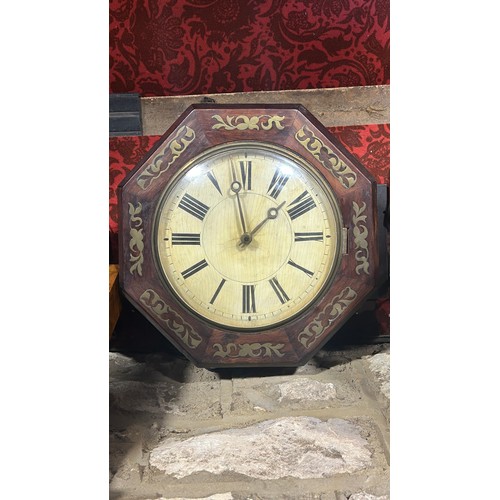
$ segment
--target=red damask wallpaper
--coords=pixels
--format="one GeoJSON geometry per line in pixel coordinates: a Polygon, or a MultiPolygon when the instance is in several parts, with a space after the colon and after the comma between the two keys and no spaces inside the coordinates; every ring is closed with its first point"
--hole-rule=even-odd
{"type": "Polygon", "coordinates": [[[389,0],[110,0],[110,93],[136,92],[143,96],[175,95],[376,85],[389,83],[389,0]]]}

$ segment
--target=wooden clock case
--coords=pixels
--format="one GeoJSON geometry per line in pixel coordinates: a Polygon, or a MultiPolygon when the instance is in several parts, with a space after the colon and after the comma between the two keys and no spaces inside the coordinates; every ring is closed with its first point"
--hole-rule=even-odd
{"type": "Polygon", "coordinates": [[[180,351],[197,365],[205,368],[255,366],[298,366],[306,363],[339,329],[351,315],[355,313],[377,286],[377,271],[379,266],[377,200],[377,183],[367,170],[302,105],[230,105],[201,104],[190,106],[167,131],[118,188],[120,287],[126,298],[180,351]],[[188,161],[214,146],[241,141],[256,141],[278,144],[298,155],[315,168],[332,189],[341,211],[345,241],[338,270],[323,294],[298,316],[277,327],[250,332],[227,329],[208,322],[185,308],[165,285],[155,261],[153,236],[156,211],[162,194],[176,174],[188,161]]]}

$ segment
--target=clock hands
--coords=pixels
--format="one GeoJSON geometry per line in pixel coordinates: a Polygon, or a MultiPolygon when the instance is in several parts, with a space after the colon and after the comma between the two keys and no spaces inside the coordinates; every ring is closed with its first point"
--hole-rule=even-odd
{"type": "Polygon", "coordinates": [[[277,218],[280,209],[287,203],[284,201],[277,207],[272,207],[267,210],[266,217],[249,232],[247,229],[245,219],[240,193],[245,183],[245,179],[243,179],[243,183],[238,180],[233,162],[230,158],[231,175],[232,181],[230,185],[230,189],[236,196],[239,216],[243,232],[240,238],[239,247],[246,247],[252,240],[254,235],[268,220],[272,220],[277,218]]]}
{"type": "Polygon", "coordinates": [[[286,202],[284,201],[276,208],[272,207],[268,209],[266,217],[249,233],[246,232],[241,236],[239,245],[244,246],[248,245],[252,240],[253,235],[269,220],[272,220],[277,218],[279,210],[284,206],[286,202]]]}
{"type": "Polygon", "coordinates": [[[230,187],[231,191],[235,193],[237,201],[239,215],[244,235],[247,232],[246,227],[241,200],[239,194],[242,188],[242,184],[236,179],[235,171],[233,163],[231,159],[231,164],[232,178],[233,180],[230,187]]]}
{"type": "Polygon", "coordinates": [[[237,202],[240,219],[244,234],[245,232],[246,234],[246,226],[243,212],[242,205],[239,195],[239,193],[241,190],[242,184],[238,181],[233,181],[231,184],[231,191],[233,191],[236,195],[237,202]]]}

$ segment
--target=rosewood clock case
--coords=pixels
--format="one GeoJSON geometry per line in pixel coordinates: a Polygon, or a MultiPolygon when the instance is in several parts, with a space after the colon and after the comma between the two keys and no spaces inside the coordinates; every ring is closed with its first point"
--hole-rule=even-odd
{"type": "Polygon", "coordinates": [[[306,363],[363,303],[376,286],[379,261],[377,241],[377,204],[376,183],[369,172],[301,105],[229,105],[200,104],[189,107],[168,130],[120,185],[118,190],[120,219],[119,226],[120,287],[127,299],[178,349],[197,365],[210,368],[233,366],[296,366],[306,363]],[[312,303],[297,315],[277,325],[245,330],[218,325],[186,307],[166,284],[161,272],[155,247],[155,236],[159,206],[164,194],[189,162],[213,148],[223,148],[235,143],[263,143],[279,147],[302,159],[316,172],[330,189],[342,221],[342,246],[334,274],[312,303]]]}

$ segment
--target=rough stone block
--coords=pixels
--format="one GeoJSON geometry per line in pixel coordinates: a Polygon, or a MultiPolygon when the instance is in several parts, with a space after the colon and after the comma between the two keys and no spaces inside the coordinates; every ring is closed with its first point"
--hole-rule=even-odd
{"type": "Polygon", "coordinates": [[[337,395],[337,391],[335,385],[332,383],[327,383],[305,378],[299,378],[278,384],[278,389],[280,393],[278,400],[279,403],[297,404],[302,404],[305,402],[322,402],[327,403],[336,399],[337,395]]]}
{"type": "Polygon", "coordinates": [[[355,424],[341,419],[331,419],[324,421],[310,417],[287,417],[279,419],[269,420],[240,429],[232,429],[205,434],[185,439],[167,438],[150,452],[150,465],[176,478],[182,478],[198,472],[207,472],[213,474],[236,473],[259,479],[277,479],[285,477],[291,477],[303,479],[331,477],[338,474],[356,472],[371,465],[371,453],[368,448],[368,443],[355,424]]]}
{"type": "Polygon", "coordinates": [[[258,410],[272,412],[286,410],[307,410],[349,406],[360,400],[360,391],[356,388],[355,384],[351,384],[345,375],[336,373],[334,375],[327,373],[311,377],[301,376],[267,378],[264,382],[260,379],[233,380],[233,395],[232,410],[234,414],[242,414],[246,412],[258,410]]]}
{"type": "Polygon", "coordinates": [[[370,370],[372,371],[376,378],[381,392],[387,399],[390,399],[390,357],[389,353],[385,352],[376,354],[368,358],[368,362],[370,370]]]}

